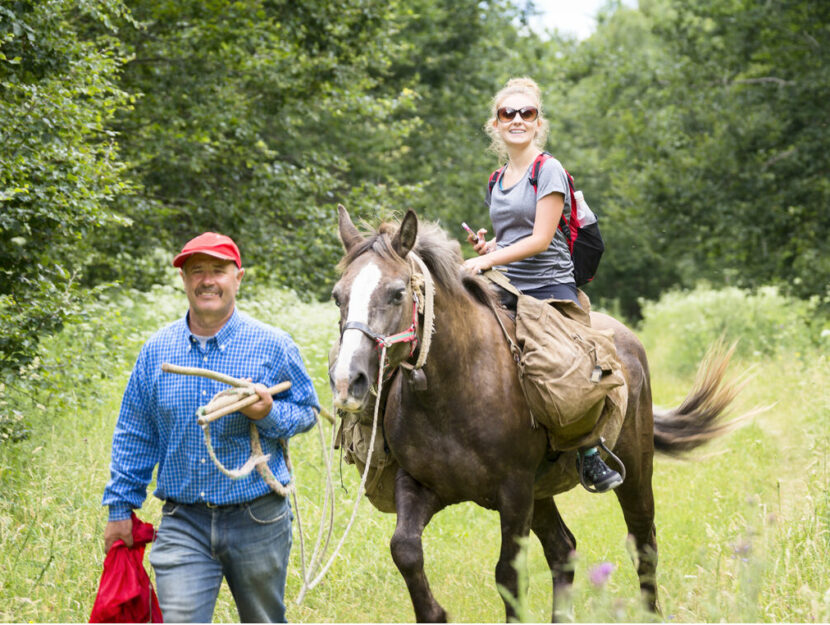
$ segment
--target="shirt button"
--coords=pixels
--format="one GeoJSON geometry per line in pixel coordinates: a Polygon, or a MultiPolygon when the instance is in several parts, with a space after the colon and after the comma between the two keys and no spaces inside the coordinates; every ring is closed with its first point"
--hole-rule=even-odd
{"type": "Polygon", "coordinates": [[[204,358],[203,356],[203,360],[205,363],[208,359],[206,355],[204,358]]]}
{"type": "Polygon", "coordinates": [[[205,498],[205,494],[204,492],[200,492],[200,496],[203,500],[205,498]]]}
{"type": "Polygon", "coordinates": [[[203,464],[205,463],[205,459],[203,458],[199,461],[203,464]]]}
{"type": "Polygon", "coordinates": [[[206,395],[206,391],[204,389],[202,392],[202,395],[206,395]]]}

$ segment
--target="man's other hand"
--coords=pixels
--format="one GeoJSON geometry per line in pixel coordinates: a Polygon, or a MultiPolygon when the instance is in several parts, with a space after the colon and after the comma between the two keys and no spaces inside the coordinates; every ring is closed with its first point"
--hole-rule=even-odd
{"type": "Polygon", "coordinates": [[[109,521],[106,526],[104,534],[105,546],[105,552],[109,552],[110,547],[119,539],[124,541],[128,548],[131,548],[133,544],[132,527],[132,519],[126,519],[117,521],[109,521]]]}

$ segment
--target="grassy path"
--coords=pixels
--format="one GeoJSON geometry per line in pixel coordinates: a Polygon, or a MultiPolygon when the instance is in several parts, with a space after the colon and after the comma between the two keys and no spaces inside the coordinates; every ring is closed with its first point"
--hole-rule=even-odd
{"type": "MultiPolygon", "coordinates": [[[[825,359],[788,354],[758,361],[752,381],[739,399],[738,409],[775,404],[751,424],[711,444],[691,463],[658,458],[654,478],[660,558],[658,580],[665,617],[678,622],[830,621],[830,551],[827,452],[830,417],[830,382],[825,359]]],[[[119,337],[104,340],[94,328],[87,332],[58,340],[53,346],[56,354],[109,353],[114,362],[106,376],[61,389],[61,395],[39,396],[30,407],[31,437],[17,444],[0,446],[0,621],[83,622],[88,619],[103,560],[102,538],[106,515],[99,502],[108,474],[110,440],[123,388],[138,347],[151,330],[179,313],[180,295],[167,291],[157,294],[152,306],[140,302],[123,315],[119,337]]],[[[298,607],[293,602],[300,588],[298,534],[287,591],[290,620],[321,622],[388,622],[413,620],[408,594],[387,550],[395,520],[362,502],[358,520],[343,551],[326,578],[298,607]]],[[[503,606],[495,589],[494,568],[500,543],[497,514],[464,504],[446,509],[430,524],[425,535],[427,571],[436,595],[457,622],[490,622],[503,620],[503,606]]],[[[577,621],[640,620],[634,571],[627,552],[623,519],[613,495],[598,496],[575,490],[557,499],[563,516],[578,539],[574,604],[577,621]],[[604,589],[595,588],[586,580],[589,568],[606,560],[617,567],[604,589]]],[[[324,405],[329,401],[326,386],[326,354],[336,326],[336,313],[330,305],[302,305],[286,294],[270,293],[256,301],[244,301],[241,308],[288,330],[301,346],[324,405]]],[[[319,439],[313,432],[292,441],[306,534],[314,537],[323,493],[319,439]]],[[[548,621],[551,601],[550,578],[537,540],[530,540],[528,552],[528,619],[548,621]]],[[[646,328],[645,339],[651,354],[656,404],[676,405],[691,383],[688,374],[675,374],[646,328]]],[[[347,491],[340,489],[336,539],[345,525],[359,479],[353,467],[344,464],[334,475],[347,491]]],[[[238,620],[228,591],[223,589],[214,620],[225,622],[238,620]]],[[[140,516],[158,524],[161,503],[150,496],[140,516]]]]}

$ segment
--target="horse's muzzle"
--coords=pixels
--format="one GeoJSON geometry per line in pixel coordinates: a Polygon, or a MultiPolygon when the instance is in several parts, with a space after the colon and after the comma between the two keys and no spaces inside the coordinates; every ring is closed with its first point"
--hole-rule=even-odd
{"type": "Polygon", "coordinates": [[[365,407],[369,395],[370,383],[366,373],[349,369],[348,374],[335,377],[335,369],[329,371],[334,404],[335,408],[349,412],[359,412],[365,407]]]}

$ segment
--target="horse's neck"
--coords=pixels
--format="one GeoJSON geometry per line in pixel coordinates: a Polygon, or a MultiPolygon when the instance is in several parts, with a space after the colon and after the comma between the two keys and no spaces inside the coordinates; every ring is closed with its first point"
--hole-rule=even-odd
{"type": "Polygon", "coordinates": [[[453,297],[444,293],[436,292],[434,314],[434,331],[432,337],[430,353],[426,363],[434,370],[451,370],[460,366],[466,367],[473,362],[481,341],[486,340],[490,323],[492,314],[465,294],[453,297]]]}

